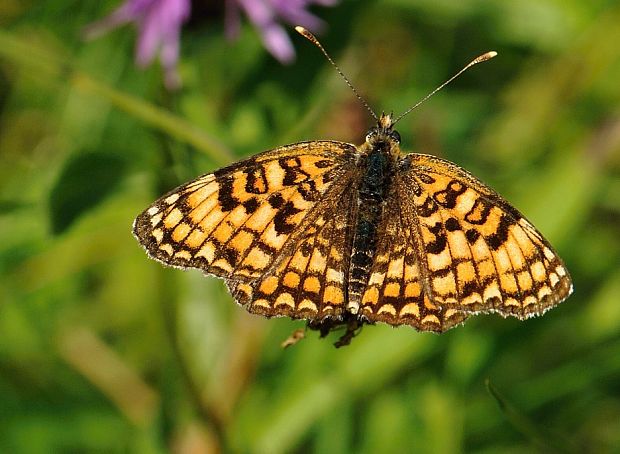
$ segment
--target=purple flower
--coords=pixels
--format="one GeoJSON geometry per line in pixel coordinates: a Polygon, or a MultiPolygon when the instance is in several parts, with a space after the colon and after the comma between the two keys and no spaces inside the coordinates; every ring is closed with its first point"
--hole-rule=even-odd
{"type": "Polygon", "coordinates": [[[95,38],[119,26],[134,22],[138,29],[139,35],[136,47],[136,62],[141,67],[145,67],[153,61],[158,53],[161,64],[164,70],[166,87],[173,89],[180,87],[180,80],[177,70],[177,64],[179,57],[179,41],[181,28],[184,22],[189,18],[191,6],[189,0],[126,0],[121,6],[105,18],[88,26],[85,31],[87,38],[95,38]]]}
{"type": "Polygon", "coordinates": [[[324,24],[321,20],[306,10],[312,4],[319,4],[323,6],[333,6],[338,0],[226,0],[226,33],[231,38],[238,34],[240,19],[240,10],[243,10],[253,24],[258,28],[263,42],[268,51],[282,63],[289,63],[294,59],[295,53],[293,46],[285,30],[277,21],[282,20],[292,25],[299,25],[315,31],[321,28],[324,24]]]}

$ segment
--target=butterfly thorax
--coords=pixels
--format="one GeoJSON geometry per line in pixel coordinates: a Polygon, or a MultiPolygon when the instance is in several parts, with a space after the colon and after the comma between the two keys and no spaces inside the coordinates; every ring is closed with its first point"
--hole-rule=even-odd
{"type": "Polygon", "coordinates": [[[361,158],[358,164],[360,168],[360,178],[357,193],[357,211],[354,221],[354,230],[351,260],[349,268],[349,297],[347,306],[348,312],[357,313],[363,291],[367,284],[377,248],[378,238],[378,226],[381,225],[384,214],[385,201],[388,197],[400,152],[399,144],[400,138],[399,133],[393,130],[390,116],[382,115],[377,125],[368,132],[365,143],[359,147],[361,158]]]}

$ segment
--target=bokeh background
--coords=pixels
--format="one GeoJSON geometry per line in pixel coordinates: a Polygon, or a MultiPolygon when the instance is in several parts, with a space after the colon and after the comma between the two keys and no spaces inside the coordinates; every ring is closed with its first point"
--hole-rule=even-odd
{"type": "Polygon", "coordinates": [[[226,40],[225,1],[193,1],[191,19],[183,25],[178,70],[182,87],[169,91],[157,63],[139,70],[134,63],[135,29],[130,24],[92,40],[83,40],[85,27],[118,8],[119,2],[3,0],[0,11],[0,452],[59,452],[237,452],[260,453],[303,452],[620,452],[620,3],[613,1],[478,1],[424,0],[342,1],[330,7],[313,5],[307,10],[326,21],[319,38],[375,110],[402,112],[480,53],[495,49],[500,56],[469,71],[398,124],[404,149],[443,156],[472,171],[511,201],[545,234],[564,259],[575,281],[575,295],[541,318],[524,321],[482,315],[440,336],[384,326],[366,327],[348,348],[334,349],[335,334],[321,341],[314,332],[296,346],[282,351],[280,343],[304,322],[254,317],[235,305],[220,280],[164,267],[147,258],[130,233],[133,218],[155,198],[180,183],[251,154],[286,143],[318,138],[361,142],[372,119],[315,47],[287,28],[298,58],[284,66],[264,49],[254,23],[242,16],[237,40],[226,40]]]}

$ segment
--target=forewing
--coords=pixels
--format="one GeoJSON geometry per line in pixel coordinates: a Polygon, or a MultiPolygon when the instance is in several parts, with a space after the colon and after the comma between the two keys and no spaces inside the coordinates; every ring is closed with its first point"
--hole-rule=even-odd
{"type": "Polygon", "coordinates": [[[383,216],[384,220],[378,231],[378,247],[365,291],[362,296],[361,313],[372,322],[380,321],[394,325],[408,324],[421,331],[442,332],[463,322],[468,315],[454,308],[442,307],[432,302],[424,288],[424,281],[420,263],[423,259],[418,245],[415,240],[415,225],[410,222],[410,201],[402,197],[402,182],[397,177],[392,187],[383,216]]]}
{"type": "Polygon", "coordinates": [[[162,197],[137,217],[134,223],[134,234],[151,257],[168,265],[184,268],[197,268],[207,273],[233,280],[250,281],[259,277],[272,266],[286,247],[312,220],[314,209],[335,184],[344,184],[353,163],[355,147],[345,143],[329,141],[315,141],[294,144],[265,152],[197,179],[181,186],[162,197]]]}
{"type": "Polygon", "coordinates": [[[349,267],[352,227],[351,218],[355,216],[356,192],[351,184],[340,185],[328,194],[316,208],[316,218],[293,240],[287,246],[274,265],[273,269],[251,283],[240,282],[233,279],[227,283],[239,303],[245,305],[249,311],[266,316],[286,316],[320,321],[330,317],[339,318],[345,310],[346,294],[346,273],[349,267]]]}
{"type": "Polygon", "coordinates": [[[467,172],[454,164],[433,156],[410,154],[403,158],[401,168],[408,169],[401,172],[403,196],[412,201],[415,211],[407,222],[417,227],[419,246],[422,250],[422,270],[433,304],[468,312],[495,312],[505,316],[511,315],[521,319],[540,314],[563,301],[572,291],[571,279],[563,263],[551,246],[529,221],[499,195],[467,172]]]}

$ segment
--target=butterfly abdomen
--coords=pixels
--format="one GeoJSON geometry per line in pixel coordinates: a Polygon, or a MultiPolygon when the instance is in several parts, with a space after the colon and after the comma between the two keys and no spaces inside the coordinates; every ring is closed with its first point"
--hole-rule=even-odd
{"type": "Polygon", "coordinates": [[[377,229],[382,221],[384,201],[388,194],[392,180],[393,167],[391,158],[381,143],[377,143],[361,165],[364,169],[360,181],[358,191],[358,210],[354,228],[354,232],[349,277],[349,298],[348,309],[354,312],[359,308],[361,296],[367,284],[377,246],[377,229]]]}

